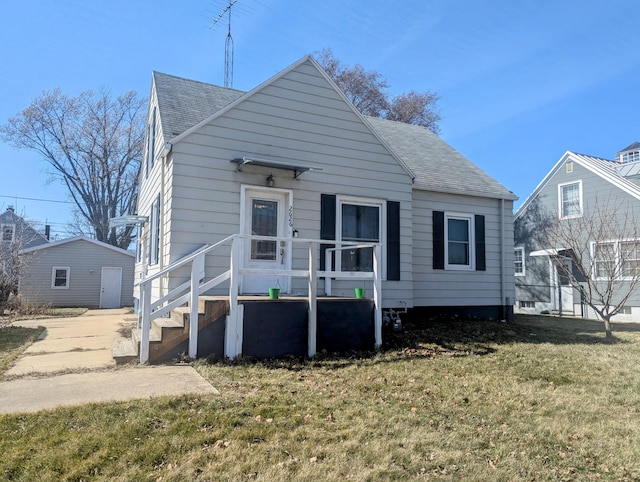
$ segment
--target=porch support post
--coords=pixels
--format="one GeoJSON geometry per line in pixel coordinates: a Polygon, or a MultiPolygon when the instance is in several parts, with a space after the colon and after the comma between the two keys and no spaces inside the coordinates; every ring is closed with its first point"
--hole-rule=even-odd
{"type": "Polygon", "coordinates": [[[195,359],[197,355],[199,320],[198,300],[199,302],[199,287],[200,281],[204,276],[204,266],[205,256],[201,254],[194,259],[192,263],[190,287],[190,313],[189,336],[188,354],[190,358],[195,359]]]}
{"type": "Polygon", "coordinates": [[[317,286],[317,252],[319,245],[317,242],[311,242],[309,246],[309,267],[308,290],[308,356],[311,357],[316,354],[317,330],[317,298],[316,294],[317,286]]]}
{"type": "Polygon", "coordinates": [[[374,322],[375,344],[376,349],[381,347],[382,343],[382,308],[381,304],[382,298],[381,267],[382,252],[380,243],[374,247],[373,254],[373,285],[374,297],[373,295],[374,303],[374,322]]]}
{"type": "Polygon", "coordinates": [[[242,319],[239,315],[238,298],[239,273],[240,251],[240,246],[241,238],[235,236],[232,240],[230,270],[229,313],[226,320],[225,339],[225,356],[230,359],[234,359],[241,354],[242,340],[242,328],[241,330],[242,319]]]}
{"type": "Polygon", "coordinates": [[[149,347],[150,325],[151,288],[151,284],[144,282],[140,284],[141,296],[141,324],[140,328],[141,332],[140,345],[140,363],[142,364],[148,362],[149,358],[149,347]]]}
{"type": "MultiPolygon", "coordinates": [[[[333,260],[333,255],[334,251],[326,250],[325,255],[325,272],[332,272],[333,260]]],[[[332,279],[330,275],[325,277],[325,296],[331,296],[332,286],[332,279]]]]}

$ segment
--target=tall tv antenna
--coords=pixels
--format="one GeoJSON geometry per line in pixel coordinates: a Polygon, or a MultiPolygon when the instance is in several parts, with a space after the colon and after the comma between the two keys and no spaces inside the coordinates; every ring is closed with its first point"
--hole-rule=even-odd
{"type": "Polygon", "coordinates": [[[229,0],[228,4],[218,16],[211,24],[209,28],[212,28],[228,13],[228,33],[225,42],[225,53],[224,76],[224,87],[233,88],[233,75],[234,53],[234,45],[231,33],[231,12],[232,8],[237,2],[237,0],[229,0]]]}

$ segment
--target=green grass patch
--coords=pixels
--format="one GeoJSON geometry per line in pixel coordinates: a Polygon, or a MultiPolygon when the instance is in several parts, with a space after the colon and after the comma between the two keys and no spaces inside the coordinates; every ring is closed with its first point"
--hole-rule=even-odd
{"type": "Polygon", "coordinates": [[[9,326],[2,326],[0,329],[0,373],[6,371],[13,362],[23,353],[25,349],[35,341],[45,328],[40,327],[36,328],[29,328],[9,326]]]}
{"type": "Polygon", "coordinates": [[[0,480],[116,480],[166,481],[253,480],[276,481],[478,480],[506,481],[555,480],[640,480],[637,442],[640,438],[640,331],[632,325],[617,325],[613,344],[606,341],[600,323],[544,317],[519,317],[515,323],[444,321],[406,324],[404,333],[386,333],[384,350],[376,353],[324,354],[313,359],[245,360],[234,363],[198,361],[195,368],[221,391],[221,395],[179,397],[93,405],[0,417],[0,480]]]}

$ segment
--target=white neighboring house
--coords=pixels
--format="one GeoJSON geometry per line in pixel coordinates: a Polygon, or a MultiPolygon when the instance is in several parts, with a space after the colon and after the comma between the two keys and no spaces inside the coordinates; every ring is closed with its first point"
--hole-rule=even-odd
{"type": "MultiPolygon", "coordinates": [[[[514,236],[516,291],[515,313],[558,313],[595,318],[595,313],[582,303],[579,294],[553,263],[551,257],[560,256],[565,257],[565,262],[571,264],[572,253],[563,252],[555,246],[540,245],[532,234],[541,229],[546,215],[550,214],[559,220],[582,216],[591,211],[595,203],[617,206],[628,205],[632,211],[619,213],[619,222],[623,223],[627,215],[640,215],[640,143],[635,142],[617,153],[614,161],[568,151],[562,156],[516,212],[514,218],[514,236]]],[[[620,314],[614,316],[613,321],[640,322],[640,292],[632,294],[620,314]]],[[[585,239],[583,243],[597,246],[598,242],[615,247],[612,253],[626,240],[610,239],[585,239]]]]}
{"type": "MultiPolygon", "coordinates": [[[[269,288],[277,285],[283,294],[308,294],[310,284],[304,279],[278,274],[278,270],[308,270],[308,249],[295,244],[294,239],[318,240],[322,248],[338,246],[345,242],[376,243],[381,246],[381,302],[383,308],[409,309],[417,316],[455,313],[502,320],[511,316],[514,297],[512,204],[517,197],[426,128],[362,116],[311,56],[303,58],[250,91],[244,92],[154,72],[149,102],[147,148],[142,170],[137,212],[141,223],[136,268],[136,286],[204,246],[211,245],[233,235],[260,235],[279,239],[246,240],[240,258],[244,273],[237,284],[240,294],[266,294],[269,288]],[[249,271],[268,268],[268,277],[249,271]]],[[[335,255],[333,268],[342,272],[372,270],[371,248],[345,250],[335,255]]],[[[155,300],[189,279],[189,273],[183,269],[159,279],[152,296],[155,300]]],[[[208,280],[230,266],[229,252],[208,258],[203,274],[208,280]]],[[[353,296],[355,281],[335,279],[329,292],[334,296],[353,296]]],[[[317,295],[324,295],[328,288],[324,278],[317,279],[317,295]]],[[[325,250],[319,248],[319,270],[325,270],[325,250]]],[[[229,295],[228,286],[212,289],[211,294],[229,295]]],[[[140,298],[138,287],[133,297],[140,298]]]]}
{"type": "Polygon", "coordinates": [[[135,254],[96,240],[79,236],[44,244],[23,250],[22,254],[30,256],[26,271],[20,282],[20,294],[29,302],[54,306],[80,306],[94,308],[114,308],[133,305],[133,285],[135,254]]]}

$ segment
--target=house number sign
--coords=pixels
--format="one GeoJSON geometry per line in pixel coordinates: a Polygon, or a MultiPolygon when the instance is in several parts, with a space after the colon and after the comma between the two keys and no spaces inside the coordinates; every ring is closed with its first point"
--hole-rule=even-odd
{"type": "Polygon", "coordinates": [[[290,205],[288,209],[288,219],[289,227],[293,227],[293,206],[290,205]]]}

